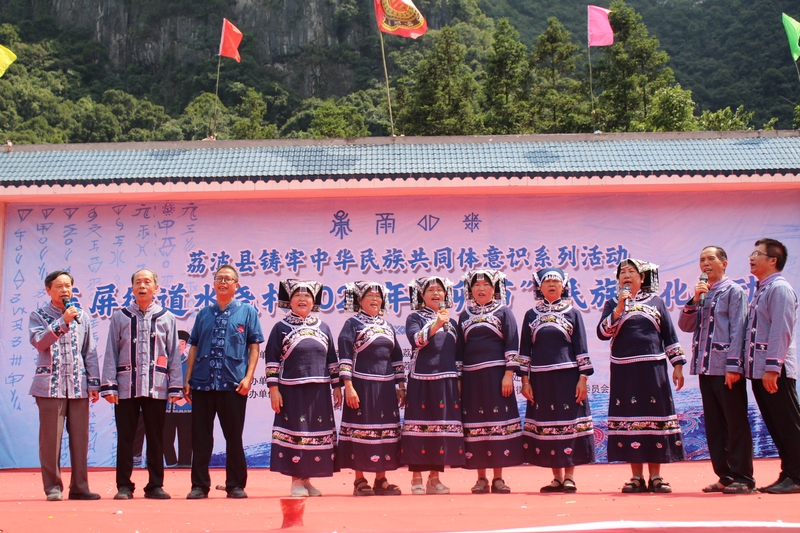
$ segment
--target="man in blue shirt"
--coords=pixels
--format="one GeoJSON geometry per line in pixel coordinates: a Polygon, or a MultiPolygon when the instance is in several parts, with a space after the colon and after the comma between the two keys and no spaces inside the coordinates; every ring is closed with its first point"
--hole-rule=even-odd
{"type": "Polygon", "coordinates": [[[766,426],[778,451],[781,462],[781,472],[778,480],[759,491],[776,494],[800,493],[800,410],[796,385],[798,374],[796,351],[796,335],[798,302],[796,294],[788,282],[781,274],[788,256],[786,247],[777,240],[765,238],[755,242],[756,248],[750,255],[750,271],[759,280],[756,292],[749,306],[742,359],[745,377],[751,380],[752,389],[766,426]]]}
{"type": "Polygon", "coordinates": [[[201,310],[198,314],[191,333],[184,395],[192,405],[192,431],[193,455],[191,476],[192,488],[186,499],[205,499],[210,489],[209,465],[213,449],[214,420],[217,415],[226,441],[226,490],[228,498],[246,498],[247,465],[242,440],[247,400],[259,356],[259,345],[264,339],[257,312],[253,306],[234,300],[238,284],[238,273],[232,266],[226,265],[219,268],[213,277],[217,303],[201,310]]]}

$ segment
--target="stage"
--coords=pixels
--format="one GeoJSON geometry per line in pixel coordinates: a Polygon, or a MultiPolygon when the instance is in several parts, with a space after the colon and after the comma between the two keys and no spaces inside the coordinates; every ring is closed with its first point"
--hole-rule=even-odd
{"type": "MultiPolygon", "coordinates": [[[[476,472],[450,468],[440,477],[451,489],[451,495],[410,496],[410,474],[404,469],[387,476],[405,492],[402,496],[352,497],[353,471],[343,471],[331,478],[314,480],[314,484],[323,491],[324,497],[307,499],[303,527],[290,528],[296,531],[342,532],[351,531],[426,531],[437,532],[496,531],[644,531],[666,527],[674,531],[692,531],[709,527],[753,531],[777,528],[800,529],[800,495],[759,494],[741,495],[705,494],[700,489],[716,480],[708,461],[691,461],[663,466],[663,477],[672,484],[674,494],[620,494],[620,487],[630,476],[629,466],[600,464],[576,468],[577,494],[541,494],[538,489],[552,479],[549,470],[526,465],[505,470],[504,479],[514,492],[508,495],[470,494],[476,472]]],[[[116,491],[113,469],[92,469],[89,477],[91,489],[103,497],[98,501],[45,502],[39,470],[0,470],[0,532],[53,532],[173,533],[263,531],[280,529],[283,521],[279,500],[288,496],[290,479],[263,469],[250,469],[246,500],[227,499],[224,491],[212,490],[207,500],[188,501],[184,498],[191,488],[188,469],[167,469],[164,488],[173,500],[144,500],[141,488],[147,483],[147,470],[135,470],[133,479],[137,486],[133,501],[113,501],[116,491]]],[[[778,459],[758,459],[755,465],[755,476],[760,487],[778,479],[778,459]]],[[[212,484],[224,484],[224,470],[212,470],[212,484]]]]}

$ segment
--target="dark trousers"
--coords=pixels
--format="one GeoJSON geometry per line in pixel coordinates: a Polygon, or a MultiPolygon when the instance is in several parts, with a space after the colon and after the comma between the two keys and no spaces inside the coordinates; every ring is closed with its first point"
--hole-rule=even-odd
{"type": "Polygon", "coordinates": [[[164,458],[167,466],[190,466],[192,459],[192,443],[191,439],[192,417],[191,412],[174,413],[167,412],[165,420],[163,439],[164,447],[164,458]],[[175,444],[176,433],[178,440],[178,451],[176,455],[175,444]]]}
{"type": "Polygon", "coordinates": [[[739,379],[730,390],[725,384],[725,376],[699,375],[699,382],[704,412],[704,419],[707,443],[712,464],[715,473],[723,484],[727,485],[733,482],[743,483],[752,488],[756,485],[753,476],[753,442],[748,417],[748,405],[746,379],[739,379]]]}
{"type": "Polygon", "coordinates": [[[778,380],[778,391],[773,394],[767,392],[761,379],[751,379],[753,393],[767,428],[778,451],[781,462],[781,470],[780,479],[790,478],[796,483],[800,483],[800,408],[796,386],[796,379],[788,379],[784,368],[778,380]]]}
{"type": "Polygon", "coordinates": [[[120,399],[115,407],[115,414],[117,434],[117,457],[116,480],[118,490],[126,488],[133,492],[135,486],[131,479],[133,467],[134,442],[138,424],[140,411],[144,421],[147,444],[146,449],[147,467],[149,475],[149,483],[144,487],[145,492],[162,487],[164,475],[162,439],[167,400],[139,397],[130,399],[120,399]]]}
{"type": "Polygon", "coordinates": [[[198,489],[208,492],[211,484],[209,466],[213,450],[214,418],[218,416],[221,428],[226,441],[226,492],[236,488],[245,488],[247,479],[247,465],[243,447],[242,437],[245,419],[247,396],[243,396],[234,391],[206,391],[192,390],[192,437],[193,453],[191,477],[193,490],[198,489]]]}

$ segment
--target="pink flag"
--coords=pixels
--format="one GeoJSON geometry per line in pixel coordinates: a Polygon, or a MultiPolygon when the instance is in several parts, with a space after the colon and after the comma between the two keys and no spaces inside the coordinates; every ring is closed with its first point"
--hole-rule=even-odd
{"type": "Polygon", "coordinates": [[[601,7],[590,5],[588,7],[588,46],[611,46],[614,42],[614,35],[609,20],[608,15],[611,11],[601,7]]]}

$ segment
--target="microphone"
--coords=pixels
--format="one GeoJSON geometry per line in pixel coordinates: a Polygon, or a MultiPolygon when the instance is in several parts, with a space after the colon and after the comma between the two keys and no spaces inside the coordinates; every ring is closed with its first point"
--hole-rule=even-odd
{"type": "MultiPolygon", "coordinates": [[[[704,306],[705,299],[706,293],[702,293],[699,300],[699,304],[701,307],[704,306]]],[[[708,281],[708,277],[706,273],[702,273],[699,279],[702,282],[707,283],[708,281]]]]}
{"type": "MultiPolygon", "coordinates": [[[[627,284],[623,286],[622,290],[625,291],[630,291],[630,286],[631,285],[627,284]]],[[[629,300],[627,297],[625,301],[625,306],[624,306],[626,310],[629,308],[629,300]]]]}
{"type": "Polygon", "coordinates": [[[446,309],[446,302],[444,301],[440,301],[439,304],[439,309],[440,311],[446,309]]]}
{"type": "MultiPolygon", "coordinates": [[[[65,307],[65,310],[71,307],[74,307],[74,303],[72,302],[70,298],[64,297],[62,301],[65,307]]],[[[79,315],[75,315],[74,319],[76,323],[81,324],[80,320],[79,315]]]]}

